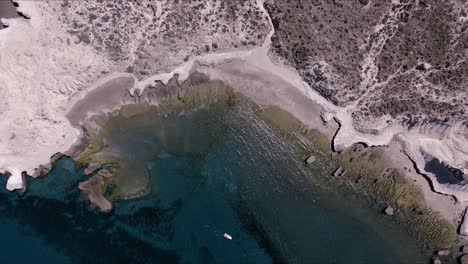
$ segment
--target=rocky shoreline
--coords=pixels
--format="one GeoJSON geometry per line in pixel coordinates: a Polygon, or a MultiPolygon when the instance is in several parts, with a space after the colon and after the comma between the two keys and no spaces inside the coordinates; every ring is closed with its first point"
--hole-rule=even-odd
{"type": "MultiPolygon", "coordinates": [[[[388,168],[387,164],[384,159],[386,147],[378,147],[370,148],[360,144],[354,145],[350,148],[340,152],[334,152],[330,143],[338,125],[331,120],[324,122],[321,118],[319,108],[315,111],[302,111],[302,107],[310,106],[310,102],[306,100],[302,103],[282,105],[282,101],[277,99],[271,82],[262,87],[274,91],[268,96],[259,97],[263,93],[261,85],[250,89],[234,78],[221,81],[211,81],[206,73],[213,69],[212,75],[220,77],[225,69],[237,70],[237,65],[232,62],[221,66],[222,70],[215,68],[203,68],[196,70],[183,82],[179,82],[175,79],[170,80],[167,84],[157,83],[132,97],[129,93],[120,93],[124,96],[115,102],[110,115],[122,115],[129,117],[150,111],[155,111],[165,117],[172,111],[188,110],[199,105],[208,103],[212,100],[227,100],[237,92],[256,102],[263,110],[263,118],[279,129],[288,139],[309,144],[314,153],[303,153],[299,160],[308,160],[312,163],[327,164],[324,174],[325,184],[337,188],[348,188],[350,192],[355,192],[381,207],[391,206],[394,210],[394,217],[415,234],[431,245],[434,249],[442,249],[451,248],[457,240],[455,223],[447,220],[439,214],[431,210],[419,188],[404,177],[394,168],[388,168]],[[309,124],[305,125],[294,115],[282,108],[287,108],[298,115],[304,114],[309,120],[309,124]],[[212,83],[211,87],[218,92],[200,89],[208,83],[212,83]]],[[[109,159],[97,160],[87,155],[83,155],[83,146],[81,146],[81,155],[75,155],[78,164],[87,165],[97,162],[101,164],[113,162],[109,159]]],[[[80,106],[72,109],[69,116],[76,116],[75,111],[91,108],[80,106]]],[[[103,120],[99,118],[90,118],[95,122],[102,124],[103,120]]],[[[89,134],[91,129],[98,129],[94,124],[86,128],[89,134]]],[[[85,98],[82,103],[93,102],[91,98],[85,98]]],[[[288,87],[283,87],[276,92],[280,93],[288,87]]],[[[93,148],[92,143],[86,146],[88,150],[93,148]]],[[[83,116],[89,116],[89,113],[79,113],[83,116]]],[[[237,72],[238,78],[242,80],[242,75],[237,72]]],[[[292,100],[294,100],[294,93],[290,93],[292,100]]],[[[282,83],[273,83],[278,87],[282,83]]],[[[87,122],[77,122],[81,125],[87,122]]],[[[109,86],[103,85],[104,90],[109,86]]],[[[287,95],[283,99],[288,100],[287,95]]]]}
{"type": "MultiPolygon", "coordinates": [[[[272,62],[268,54],[271,43],[272,30],[261,47],[230,52],[211,53],[190,59],[169,73],[157,74],[140,81],[131,73],[118,73],[115,67],[89,47],[80,43],[69,49],[64,44],[52,59],[57,65],[55,71],[80,72],[79,76],[54,79],[41,78],[41,88],[36,90],[36,75],[29,78],[19,78],[25,70],[46,76],[52,75],[47,71],[37,71],[41,66],[28,60],[32,68],[12,68],[5,82],[9,91],[16,91],[14,87],[27,87],[22,93],[37,95],[27,102],[9,101],[9,105],[16,106],[4,114],[6,122],[11,119],[24,121],[12,128],[22,132],[9,135],[9,144],[5,143],[6,154],[2,154],[0,173],[10,175],[7,186],[9,190],[24,189],[23,172],[36,176],[45,175],[52,165],[37,166],[47,164],[49,156],[58,151],[76,158],[82,166],[91,162],[83,153],[90,142],[86,135],[98,128],[92,125],[84,129],[83,124],[93,116],[115,111],[123,105],[161,105],[167,99],[178,106],[186,104],[184,87],[209,80],[217,80],[232,88],[234,92],[239,93],[251,99],[262,107],[278,107],[281,111],[271,110],[276,122],[280,120],[279,128],[287,130],[315,130],[325,137],[318,141],[310,140],[324,150],[326,160],[334,165],[330,175],[336,174],[335,178],[345,179],[357,189],[368,188],[376,193],[365,194],[374,199],[379,199],[381,190],[375,189],[375,178],[362,177],[363,172],[355,168],[355,157],[348,152],[360,143],[373,147],[355,155],[371,156],[373,152],[380,152],[385,157],[379,166],[398,166],[398,173],[391,172],[382,173],[372,161],[371,172],[390,179],[391,185],[404,188],[406,193],[403,200],[390,200],[395,216],[401,213],[406,222],[414,221],[415,225],[446,221],[453,226],[451,233],[461,221],[466,203],[465,183],[457,184],[438,184],[433,175],[424,170],[425,162],[422,154],[427,153],[445,163],[466,173],[467,152],[466,143],[456,127],[452,129],[436,126],[431,126],[409,129],[397,126],[389,126],[375,134],[363,133],[354,127],[349,109],[336,106],[325,99],[304,82],[296,70],[272,62]],[[37,106],[42,107],[31,111],[44,113],[40,119],[30,120],[27,115],[18,118],[19,109],[37,106]],[[423,216],[436,217],[430,221],[418,217],[422,211],[412,211],[407,208],[415,208],[415,204],[424,204],[423,216]],[[46,105],[42,108],[44,95],[35,93],[40,89],[54,91],[47,95],[46,105]],[[401,171],[400,165],[408,161],[408,157],[415,163],[401,171]],[[71,62],[78,61],[83,64],[68,63],[75,68],[64,68],[62,61],[71,62]],[[40,131],[32,138],[28,138],[28,131],[40,131]],[[300,123],[289,124],[291,116],[300,123]],[[55,86],[46,89],[42,86],[51,85],[55,81],[55,86]],[[407,214],[400,210],[402,206],[409,210],[407,214]],[[280,114],[283,110],[289,113],[286,117],[280,114]],[[94,86],[88,86],[89,82],[97,81],[94,86]],[[84,60],[76,59],[86,53],[84,60]],[[441,218],[435,216],[435,212],[441,213],[441,218]],[[429,180],[423,179],[424,174],[429,180]]],[[[5,54],[30,53],[12,48],[24,46],[16,44],[34,40],[43,44],[38,46],[45,48],[55,46],[37,30],[55,26],[54,22],[46,24],[41,16],[47,14],[41,9],[35,7],[33,3],[24,2],[24,10],[31,18],[30,22],[10,20],[10,28],[0,31],[0,47],[5,54]]],[[[125,107],[124,114],[130,116],[139,111],[139,107],[125,107]]],[[[45,60],[42,54],[49,54],[40,48],[34,56],[36,60],[45,60]]],[[[111,153],[103,158],[106,162],[116,162],[111,153]]],[[[5,57],[4,61],[13,65],[17,58],[5,57]]],[[[66,35],[58,28],[53,28],[52,34],[66,35]]],[[[15,93],[7,98],[22,98],[20,93],[15,93]]],[[[143,195],[147,190],[142,190],[133,195],[143,195]]],[[[430,241],[434,234],[426,235],[430,241]]],[[[432,229],[431,224],[422,229],[432,229]]],[[[466,216],[463,228],[468,221],[466,216]]],[[[98,118],[90,121],[100,122],[98,118]]],[[[257,1],[260,7],[263,1],[257,1]]]]}
{"type": "MultiPolygon", "coordinates": [[[[109,153],[95,156],[102,144],[96,136],[103,131],[101,126],[107,118],[118,115],[128,118],[150,111],[157,111],[164,119],[172,112],[179,112],[184,109],[188,110],[215,100],[228,101],[240,94],[252,100],[262,108],[262,118],[278,129],[290,140],[308,144],[313,152],[302,153],[296,159],[314,164],[326,164],[323,175],[324,185],[332,189],[347,189],[360,195],[383,209],[389,207],[393,209],[393,217],[407,227],[413,234],[429,244],[433,248],[439,250],[450,248],[453,255],[457,254],[455,249],[457,244],[456,227],[457,216],[451,219],[438,213],[427,200],[420,187],[410,181],[395,168],[390,168],[385,158],[388,153],[388,147],[367,147],[361,144],[356,144],[339,152],[334,151],[331,143],[338,125],[335,121],[323,118],[322,109],[297,93],[283,93],[291,88],[288,83],[267,75],[262,77],[260,70],[251,69],[241,61],[231,61],[214,67],[200,66],[191,70],[192,74],[183,81],[178,81],[176,76],[166,83],[158,82],[139,93],[130,93],[135,84],[130,76],[111,78],[97,86],[81,99],[76,101],[70,109],[67,116],[72,124],[83,130],[82,141],[63,154],[74,158],[78,166],[89,166],[89,172],[96,171],[106,164],[119,164],[118,157],[109,153]],[[246,77],[246,73],[256,72],[256,75],[246,77]],[[108,97],[111,88],[114,96],[108,97]],[[202,90],[209,83],[209,89],[202,90]],[[242,82],[247,78],[251,78],[246,83],[242,82]],[[243,67],[245,72],[239,71],[243,67]],[[251,81],[254,85],[248,86],[251,81]]],[[[94,206],[105,212],[112,210],[112,200],[137,198],[144,196],[149,190],[145,188],[126,197],[118,197],[110,198],[105,196],[106,186],[115,185],[114,177],[105,177],[96,172],[80,184],[80,188],[94,206]]],[[[51,167],[46,165],[38,176],[44,176],[51,167]]],[[[398,160],[406,157],[400,152],[398,160]]],[[[111,172],[118,175],[118,168],[111,172]]],[[[443,201],[450,197],[440,196],[443,201]]]]}

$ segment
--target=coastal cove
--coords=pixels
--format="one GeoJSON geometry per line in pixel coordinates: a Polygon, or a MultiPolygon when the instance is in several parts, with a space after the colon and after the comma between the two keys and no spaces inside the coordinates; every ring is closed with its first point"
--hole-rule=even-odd
{"type": "Polygon", "coordinates": [[[0,243],[4,252],[0,256],[0,263],[292,263],[353,263],[468,264],[468,140],[467,39],[468,5],[462,1],[321,1],[257,0],[233,1],[205,0],[183,1],[34,1],[12,0],[0,4],[0,95],[2,102],[0,136],[0,243]]]}
{"type": "MultiPolygon", "coordinates": [[[[112,261],[182,263],[187,260],[197,263],[393,263],[426,263],[430,252],[390,216],[384,216],[364,199],[342,188],[338,190],[327,179],[330,175],[319,149],[308,143],[292,130],[290,115],[276,108],[262,108],[219,82],[203,82],[197,87],[156,106],[147,104],[128,104],[108,115],[92,118],[100,127],[95,135],[89,126],[86,131],[89,140],[96,135],[106,143],[96,148],[98,140],[90,140],[86,149],[93,149],[93,154],[81,153],[81,158],[118,166],[103,188],[104,195],[114,203],[110,213],[101,213],[96,209],[89,209],[89,203],[76,186],[94,174],[83,176],[86,162],[78,156],[76,163],[68,157],[58,159],[49,173],[28,183],[28,191],[22,196],[15,196],[3,191],[1,195],[3,209],[1,218],[18,221],[21,228],[41,239],[46,248],[75,262],[83,262],[98,259],[105,263],[112,261]],[[112,160],[99,160],[103,151],[115,153],[112,160]],[[318,159],[313,163],[307,165],[304,161],[312,152],[318,159]],[[124,171],[125,165],[142,166],[143,170],[124,171]],[[225,239],[222,233],[229,233],[234,239],[225,239]],[[136,200],[134,189],[151,191],[138,192],[136,200]],[[272,120],[289,121],[274,124],[272,120]],[[53,220],[54,226],[46,224],[53,220]]],[[[326,144],[317,132],[311,139],[326,144]]]]}
{"type": "MultiPolygon", "coordinates": [[[[213,141],[217,132],[209,128],[214,133],[205,137],[190,133],[222,122],[224,107],[249,110],[253,119],[247,119],[246,124],[265,123],[261,128],[269,127],[268,133],[283,138],[279,141],[278,148],[285,139],[293,149],[283,150],[290,159],[285,168],[292,167],[305,172],[307,184],[301,183],[299,189],[307,192],[317,188],[327,193],[325,200],[330,202],[337,199],[332,211],[340,212],[338,204],[350,204],[345,206],[358,221],[363,221],[374,230],[393,230],[389,235],[378,235],[391,242],[396,235],[399,245],[403,241],[411,241],[405,247],[414,249],[406,257],[395,257],[406,263],[405,259],[424,255],[421,261],[426,262],[432,250],[451,247],[455,241],[455,227],[441,217],[427,209],[419,190],[396,173],[387,169],[378,157],[382,154],[383,148],[363,148],[357,145],[342,153],[334,153],[331,148],[331,132],[335,129],[331,124],[322,125],[319,112],[315,112],[317,123],[303,124],[294,117],[300,116],[302,107],[309,110],[308,119],[313,121],[313,109],[307,101],[300,102],[293,92],[289,94],[298,102],[290,111],[297,114],[293,115],[281,109],[283,100],[274,100],[276,92],[270,93],[270,97],[261,97],[264,87],[258,84],[253,90],[239,85],[231,87],[219,81],[212,81],[203,74],[195,72],[186,80],[180,83],[173,79],[164,85],[160,83],[132,96],[126,90],[133,86],[131,77],[117,82],[109,81],[90,91],[70,109],[68,116],[73,125],[84,128],[85,134],[82,142],[65,154],[76,158],[77,167],[87,166],[92,179],[100,165],[119,164],[121,167],[108,167],[114,176],[103,180],[102,192],[115,206],[113,212],[118,209],[119,201],[137,198],[144,199],[152,194],[154,190],[161,190],[160,185],[155,185],[144,161],[154,159],[161,161],[172,155],[183,156],[192,153],[206,152],[213,143],[206,142],[207,138],[213,141]],[[193,112],[201,111],[214,103],[219,108],[195,122],[183,125],[175,120],[182,120],[193,112]],[[380,213],[386,205],[391,205],[398,210],[395,216],[385,217],[380,213]],[[313,166],[306,166],[304,160],[313,154],[317,161],[313,166]],[[105,99],[105,108],[94,109],[96,100],[105,99]],[[338,177],[332,177],[337,167],[344,169],[338,177]],[[377,227],[384,222],[395,227],[377,227]],[[345,202],[338,198],[348,192],[345,202]],[[119,154],[118,145],[124,149],[124,155],[119,154]],[[113,97],[105,97],[112,88],[113,97]],[[214,117],[216,122],[207,122],[214,117]],[[275,101],[273,108],[269,101],[275,101]],[[153,132],[163,130],[162,134],[153,132]],[[252,98],[260,104],[252,102],[252,98]],[[176,129],[179,125],[184,128],[176,129]],[[428,247],[422,245],[427,242],[428,247]]],[[[272,161],[264,160],[260,165],[272,165],[272,161]]],[[[279,151],[264,150],[268,153],[275,153],[279,151]]],[[[234,116],[244,116],[237,112],[234,116]]],[[[277,83],[273,90],[281,85],[277,83]]],[[[397,252],[408,252],[402,249],[397,252]]]]}
{"type": "MultiPolygon", "coordinates": [[[[442,257],[445,263],[454,263],[459,256],[452,199],[429,191],[420,182],[415,184],[407,176],[398,162],[408,159],[394,147],[367,147],[363,144],[354,144],[339,153],[333,150],[332,139],[339,127],[333,120],[324,115],[322,109],[283,79],[242,60],[227,60],[215,66],[195,65],[180,76],[176,69],[170,78],[138,81],[131,73],[112,74],[74,96],[65,116],[82,136],[69,150],[53,155],[49,163],[39,167],[28,184],[25,195],[19,198],[9,198],[15,206],[25,197],[55,197],[56,193],[46,193],[45,189],[58,189],[59,208],[67,208],[65,226],[85,221],[91,213],[105,234],[96,235],[110,237],[118,226],[120,236],[161,249],[160,257],[168,255],[167,263],[176,263],[180,259],[220,259],[224,249],[216,248],[224,232],[243,242],[230,255],[234,263],[245,260],[256,262],[294,263],[299,260],[326,262],[335,259],[338,263],[371,259],[382,264],[381,255],[393,263],[426,263],[436,250],[451,249],[452,255],[442,257]],[[193,216],[214,214],[227,223],[216,228],[215,235],[199,251],[187,250],[206,238],[199,228],[214,219],[198,219],[198,225],[193,227],[186,212],[182,220],[177,220],[187,199],[193,216]],[[175,231],[162,234],[155,223],[160,223],[163,229],[177,230],[177,225],[192,226],[188,232],[196,234],[192,245],[182,245],[180,241],[187,241],[187,233],[175,240],[175,231]],[[66,175],[73,175],[73,183],[52,178],[57,167],[65,167],[66,175]],[[393,216],[385,216],[382,212],[388,206],[394,210],[393,216]],[[33,193],[44,180],[47,184],[38,195],[33,193]],[[172,219],[161,222],[161,211],[170,215],[172,219]],[[130,223],[116,221],[118,217],[136,219],[130,223]],[[75,210],[85,218],[77,221],[72,214],[75,210]],[[192,202],[193,192],[206,194],[192,202]],[[226,201],[212,206],[211,200],[226,201]],[[318,238],[311,247],[310,237],[318,238]],[[66,188],[50,187],[64,183],[66,188]],[[336,240],[345,243],[337,249],[336,240]],[[161,204],[164,195],[170,201],[161,204]],[[445,209],[444,215],[439,213],[440,207],[445,209]],[[207,209],[221,208],[213,213],[207,209]]],[[[122,249],[120,258],[133,261],[134,257],[122,249]]],[[[77,226],[79,230],[94,228],[77,226]]],[[[88,243],[84,234],[82,243],[88,243]]],[[[14,221],[16,216],[6,216],[14,221]]],[[[78,256],[86,260],[89,256],[78,256]]]]}

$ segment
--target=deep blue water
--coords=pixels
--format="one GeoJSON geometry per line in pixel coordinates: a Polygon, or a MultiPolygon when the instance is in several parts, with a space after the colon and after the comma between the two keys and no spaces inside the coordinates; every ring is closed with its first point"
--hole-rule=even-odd
{"type": "Polygon", "coordinates": [[[427,259],[416,241],[390,219],[352,196],[324,190],[316,182],[314,174],[292,153],[296,148],[275,133],[247,109],[235,108],[230,110],[222,109],[203,109],[181,115],[173,115],[167,119],[151,114],[130,119],[116,118],[110,121],[113,133],[107,136],[109,148],[125,157],[123,163],[133,168],[141,168],[134,173],[146,171],[152,190],[150,194],[140,199],[116,202],[111,213],[103,214],[91,208],[79,192],[76,184],[83,180],[82,170],[76,170],[73,161],[66,158],[60,159],[53,171],[46,177],[30,181],[27,193],[22,196],[2,190],[0,194],[0,263],[11,263],[18,258],[20,263],[266,263],[424,263],[427,259]],[[224,239],[223,233],[231,234],[233,240],[224,239]]]}
{"type": "Polygon", "coordinates": [[[442,184],[459,184],[464,181],[463,174],[460,170],[452,168],[441,162],[436,158],[433,158],[425,164],[425,170],[434,174],[436,178],[437,181],[442,184]]]}

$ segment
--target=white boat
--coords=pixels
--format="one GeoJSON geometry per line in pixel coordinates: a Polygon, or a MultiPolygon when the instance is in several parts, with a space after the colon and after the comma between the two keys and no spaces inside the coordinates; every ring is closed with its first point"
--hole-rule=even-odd
{"type": "Polygon", "coordinates": [[[232,236],[226,233],[224,233],[224,237],[227,239],[232,240],[232,236]]]}

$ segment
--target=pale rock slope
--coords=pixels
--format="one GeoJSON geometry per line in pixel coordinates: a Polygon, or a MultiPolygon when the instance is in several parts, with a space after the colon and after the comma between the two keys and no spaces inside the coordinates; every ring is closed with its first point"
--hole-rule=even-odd
{"type": "Polygon", "coordinates": [[[0,31],[0,98],[2,105],[0,115],[0,172],[9,172],[13,175],[8,180],[7,186],[9,190],[19,189],[23,187],[21,172],[25,171],[30,175],[34,175],[34,169],[40,164],[47,164],[54,153],[68,149],[76,140],[80,132],[70,126],[64,116],[68,100],[82,88],[108,71],[113,66],[106,58],[97,54],[93,48],[80,43],[76,44],[72,36],[65,34],[59,23],[51,13],[47,4],[36,1],[19,1],[22,12],[29,14],[30,20],[18,18],[6,20],[10,27],[0,31]]]}

